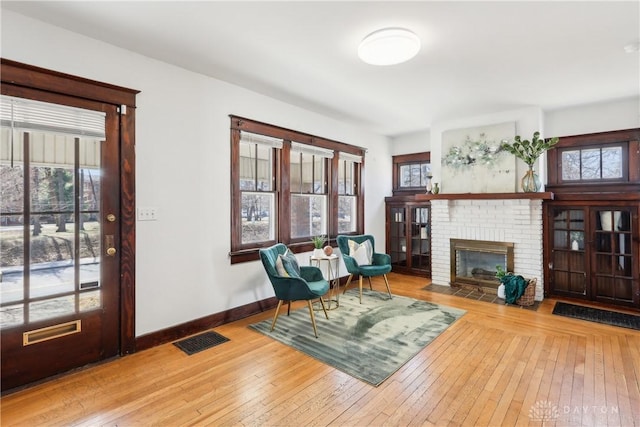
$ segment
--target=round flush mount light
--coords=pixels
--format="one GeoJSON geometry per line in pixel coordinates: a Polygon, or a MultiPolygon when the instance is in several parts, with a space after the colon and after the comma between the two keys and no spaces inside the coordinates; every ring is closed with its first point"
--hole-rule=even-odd
{"type": "Polygon", "coordinates": [[[421,43],[417,35],[409,30],[402,28],[385,28],[374,32],[365,37],[360,44],[358,48],[358,56],[366,63],[373,65],[392,65],[401,63],[407,61],[415,56],[420,49],[421,43]]]}

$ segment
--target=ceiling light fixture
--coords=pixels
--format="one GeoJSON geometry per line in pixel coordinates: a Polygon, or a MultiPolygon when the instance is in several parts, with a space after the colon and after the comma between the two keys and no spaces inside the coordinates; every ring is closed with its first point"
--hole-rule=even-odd
{"type": "Polygon", "coordinates": [[[421,48],[421,42],[417,35],[409,30],[402,28],[385,28],[376,31],[370,34],[363,39],[358,48],[358,56],[366,63],[373,65],[392,65],[401,63],[407,61],[415,56],[421,48]]]}

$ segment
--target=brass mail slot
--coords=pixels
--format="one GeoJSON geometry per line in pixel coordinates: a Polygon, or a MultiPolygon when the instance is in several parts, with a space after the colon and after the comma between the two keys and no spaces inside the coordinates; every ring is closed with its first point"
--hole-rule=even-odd
{"type": "Polygon", "coordinates": [[[44,328],[34,330],[23,333],[23,346],[29,345],[49,340],[76,333],[81,332],[81,320],[77,320],[44,328]]]}

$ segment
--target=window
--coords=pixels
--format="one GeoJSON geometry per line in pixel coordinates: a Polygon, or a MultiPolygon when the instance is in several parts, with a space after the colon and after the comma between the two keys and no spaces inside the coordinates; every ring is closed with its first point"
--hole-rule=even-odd
{"type": "Polygon", "coordinates": [[[233,263],[258,259],[257,249],[279,242],[285,243],[296,252],[312,250],[311,236],[327,235],[329,240],[338,234],[363,233],[363,214],[364,200],[360,185],[364,152],[361,148],[242,118],[231,116],[231,221],[232,227],[230,256],[233,263]]]}
{"type": "Polygon", "coordinates": [[[419,153],[393,156],[393,195],[424,193],[428,182],[431,178],[431,173],[430,152],[419,153]]]}
{"type": "Polygon", "coordinates": [[[613,179],[620,179],[624,178],[623,171],[623,145],[616,145],[616,146],[575,149],[567,149],[561,151],[561,159],[562,181],[600,180],[613,179]]]}
{"type": "Polygon", "coordinates": [[[256,242],[271,241],[275,240],[276,221],[275,212],[276,194],[274,184],[274,171],[275,149],[282,147],[282,140],[249,133],[242,131],[239,146],[239,168],[240,172],[239,185],[241,205],[241,221],[242,225],[241,244],[251,244],[256,242]]]}
{"type": "Polygon", "coordinates": [[[547,152],[548,170],[548,179],[547,190],[555,193],[570,192],[629,192],[638,191],[640,180],[640,130],[639,129],[616,131],[566,137],[561,137],[557,145],[547,152]]]}
{"type": "Polygon", "coordinates": [[[358,184],[356,177],[360,177],[359,170],[360,165],[362,162],[362,157],[344,153],[340,153],[338,165],[338,234],[345,234],[357,232],[358,192],[358,184]]]}
{"type": "Polygon", "coordinates": [[[328,184],[327,180],[328,170],[328,160],[333,158],[333,151],[309,146],[301,143],[291,142],[290,167],[289,171],[291,200],[290,207],[291,239],[308,238],[319,235],[327,235],[328,211],[328,184]]]}

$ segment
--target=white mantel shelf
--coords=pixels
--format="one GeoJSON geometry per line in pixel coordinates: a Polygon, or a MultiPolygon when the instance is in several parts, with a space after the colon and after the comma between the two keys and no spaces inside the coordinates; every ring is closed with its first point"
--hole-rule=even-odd
{"type": "Polygon", "coordinates": [[[535,200],[539,199],[544,200],[554,200],[554,193],[550,192],[544,192],[526,193],[522,192],[520,193],[471,193],[449,194],[421,194],[415,195],[415,201],[434,200],[497,200],[516,199],[535,200]]]}

